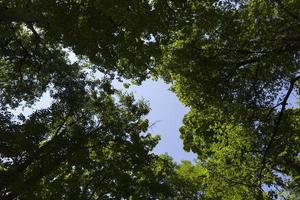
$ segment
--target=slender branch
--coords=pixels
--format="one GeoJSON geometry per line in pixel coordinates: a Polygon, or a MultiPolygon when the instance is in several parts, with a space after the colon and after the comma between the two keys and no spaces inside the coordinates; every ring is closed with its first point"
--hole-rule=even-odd
{"type": "Polygon", "coordinates": [[[232,79],[238,70],[246,65],[253,64],[258,62],[260,58],[251,58],[247,60],[246,60],[236,63],[234,63],[235,65],[234,69],[227,75],[226,80],[229,81],[232,79]]]}
{"type": "Polygon", "coordinates": [[[31,57],[31,54],[29,52],[20,40],[16,40],[16,41],[20,46],[24,52],[25,53],[24,57],[28,57],[26,56],[31,57]]]}
{"type": "Polygon", "coordinates": [[[236,63],[236,68],[238,69],[246,65],[255,63],[259,61],[259,59],[257,58],[253,58],[246,60],[236,63]]]}
{"type": "Polygon", "coordinates": [[[288,90],[282,102],[281,103],[282,106],[277,119],[273,133],[271,136],[270,140],[265,149],[262,160],[262,166],[259,172],[258,178],[259,178],[260,183],[261,185],[262,173],[263,171],[266,166],[266,162],[268,154],[270,150],[271,149],[276,136],[277,136],[282,118],[283,116],[283,114],[286,108],[287,102],[294,88],[295,83],[299,80],[300,80],[300,76],[297,76],[290,81],[290,85],[288,90]]]}
{"type": "Polygon", "coordinates": [[[55,132],[53,137],[58,135],[61,131],[61,130],[64,126],[66,122],[66,118],[58,127],[55,132]]]}
{"type": "Polygon", "coordinates": [[[40,41],[41,39],[40,35],[38,33],[35,29],[33,25],[33,23],[31,23],[27,22],[26,24],[27,26],[32,32],[37,40],[40,41]]]}
{"type": "Polygon", "coordinates": [[[271,108],[270,109],[268,113],[267,114],[266,119],[268,119],[272,113],[277,107],[281,106],[284,102],[282,101],[280,102],[271,108]]]}

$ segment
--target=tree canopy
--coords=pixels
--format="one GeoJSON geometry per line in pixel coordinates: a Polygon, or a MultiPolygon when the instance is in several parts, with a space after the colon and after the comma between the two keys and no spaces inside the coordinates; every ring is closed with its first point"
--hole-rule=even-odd
{"type": "Polygon", "coordinates": [[[170,188],[163,179],[173,171],[168,165],[173,166],[172,161],[161,162],[161,158],[151,152],[158,141],[158,137],[151,136],[147,131],[148,123],[144,116],[148,113],[149,109],[146,103],[133,100],[133,96],[115,90],[110,84],[115,72],[119,77],[137,80],[145,79],[151,64],[151,55],[155,55],[158,50],[148,38],[152,35],[157,35],[158,29],[156,24],[151,22],[145,23],[145,17],[157,18],[158,15],[151,12],[151,6],[146,2],[109,1],[0,1],[1,57],[0,88],[1,100],[0,180],[0,199],[133,199],[167,198],[171,194],[170,188]],[[28,117],[22,115],[16,116],[10,110],[23,104],[30,106],[39,99],[48,90],[53,101],[49,108],[38,110],[28,117]],[[76,53],[78,62],[69,60],[68,52],[76,53]],[[104,78],[95,77],[92,72],[104,72],[104,78]]]}
{"type": "Polygon", "coordinates": [[[300,7],[299,1],[278,1],[250,0],[248,1],[186,1],[182,7],[174,8],[179,23],[172,32],[172,36],[168,44],[162,47],[163,55],[159,69],[163,77],[173,83],[173,90],[184,104],[191,107],[191,111],[184,117],[184,125],[180,130],[185,149],[197,153],[203,169],[207,174],[204,180],[207,186],[204,190],[207,197],[221,199],[276,199],[280,195],[292,199],[299,198],[299,158],[299,108],[292,108],[291,96],[299,89],[300,69],[299,55],[300,7]]]}
{"type": "Polygon", "coordinates": [[[0,199],[7,199],[281,199],[300,199],[300,110],[291,100],[292,95],[299,97],[300,66],[300,2],[296,0],[146,0],[135,1],[114,0],[7,0],[0,3],[0,199]],[[180,131],[185,150],[195,152],[198,156],[195,164],[185,161],[178,165],[165,155],[157,156],[152,151],[160,138],[147,134],[148,122],[145,116],[150,109],[145,102],[135,100],[133,96],[113,88],[111,81],[116,78],[120,80],[129,79],[133,82],[140,83],[151,76],[162,78],[172,85],[172,89],[183,103],[191,109],[185,117],[180,131]],[[31,106],[40,99],[48,91],[53,102],[49,108],[36,110],[29,116],[17,115],[11,110],[22,105],[31,106]],[[70,59],[71,52],[76,58],[70,59]]]}

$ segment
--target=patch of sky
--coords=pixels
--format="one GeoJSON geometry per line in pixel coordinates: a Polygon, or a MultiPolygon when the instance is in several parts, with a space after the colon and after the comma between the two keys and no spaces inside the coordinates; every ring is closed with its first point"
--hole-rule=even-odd
{"type": "MultiPolygon", "coordinates": [[[[137,99],[143,99],[149,103],[151,110],[147,117],[150,125],[149,132],[155,135],[161,135],[161,140],[153,152],[160,154],[166,153],[172,157],[178,162],[182,160],[187,160],[194,161],[196,155],[190,152],[184,152],[183,147],[182,141],[180,138],[179,129],[182,124],[182,120],[184,115],[190,110],[182,104],[174,93],[169,90],[170,86],[162,80],[145,80],[140,86],[136,85],[131,86],[125,91],[133,94],[137,99]]],[[[113,84],[117,89],[124,89],[123,83],[117,82],[119,81],[114,81],[113,84]]]]}

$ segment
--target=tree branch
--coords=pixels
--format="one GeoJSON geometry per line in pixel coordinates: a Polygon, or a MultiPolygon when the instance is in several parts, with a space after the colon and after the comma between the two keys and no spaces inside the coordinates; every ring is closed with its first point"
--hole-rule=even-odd
{"type": "Polygon", "coordinates": [[[33,23],[31,23],[27,22],[26,24],[29,29],[30,29],[37,40],[40,41],[41,39],[40,35],[38,33],[35,29],[33,25],[33,23]]]}
{"type": "Polygon", "coordinates": [[[283,114],[286,108],[287,102],[294,88],[295,83],[299,80],[300,80],[300,76],[297,76],[290,81],[290,85],[288,90],[282,102],[280,103],[282,106],[277,119],[273,133],[271,136],[269,143],[267,145],[263,154],[262,162],[262,166],[259,172],[258,179],[259,177],[260,185],[261,183],[262,175],[263,171],[266,166],[266,162],[268,154],[270,150],[271,149],[276,136],[278,133],[283,114]]]}

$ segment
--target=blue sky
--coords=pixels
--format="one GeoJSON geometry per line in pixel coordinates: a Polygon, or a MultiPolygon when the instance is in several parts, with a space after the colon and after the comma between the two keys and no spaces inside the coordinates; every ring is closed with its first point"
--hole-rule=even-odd
{"type": "Polygon", "coordinates": [[[169,86],[161,80],[156,81],[148,80],[143,82],[141,86],[130,86],[129,91],[133,93],[135,97],[140,99],[143,98],[149,102],[151,110],[147,117],[150,122],[150,124],[154,123],[154,125],[149,128],[149,132],[154,134],[158,134],[161,136],[161,140],[155,149],[155,152],[159,154],[166,153],[172,157],[178,162],[182,160],[188,160],[192,161],[196,158],[195,154],[187,152],[183,150],[182,140],[180,138],[179,129],[182,124],[183,116],[187,113],[189,109],[179,102],[178,98],[174,93],[169,90],[169,86]]]}

